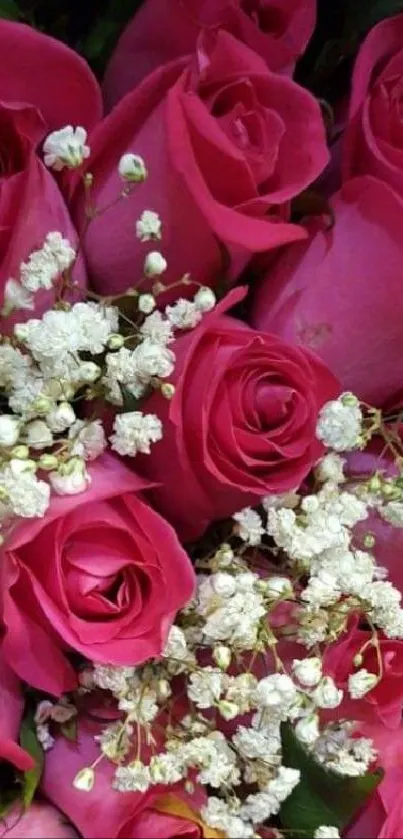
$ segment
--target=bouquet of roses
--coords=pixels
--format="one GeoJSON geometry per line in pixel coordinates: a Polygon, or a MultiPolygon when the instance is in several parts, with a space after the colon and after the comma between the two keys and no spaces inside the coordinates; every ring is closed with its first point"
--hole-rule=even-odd
{"type": "Polygon", "coordinates": [[[0,19],[0,306],[0,808],[3,837],[20,837],[273,839],[398,838],[403,828],[403,559],[403,117],[403,14],[379,20],[345,57],[352,92],[324,102],[301,61],[316,24],[315,0],[145,0],[122,34],[107,67],[102,88],[80,53],[29,23],[0,19]]]}

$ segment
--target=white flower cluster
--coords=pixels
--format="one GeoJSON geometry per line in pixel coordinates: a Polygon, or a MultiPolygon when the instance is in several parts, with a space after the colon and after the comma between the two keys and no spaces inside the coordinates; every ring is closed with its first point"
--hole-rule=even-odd
{"type": "Polygon", "coordinates": [[[33,294],[42,289],[49,290],[64,271],[68,270],[73,264],[76,258],[76,252],[69,241],[63,237],[60,232],[55,231],[48,234],[41,248],[32,252],[29,257],[27,262],[21,264],[19,279],[9,278],[5,284],[4,295],[3,315],[7,315],[15,309],[25,309],[30,310],[34,309],[34,299],[33,294]]]}
{"type": "Polygon", "coordinates": [[[358,448],[361,444],[361,437],[363,416],[361,410],[358,399],[352,393],[344,393],[337,400],[326,403],[320,412],[316,432],[319,439],[328,447],[337,452],[344,452],[358,448]]]}

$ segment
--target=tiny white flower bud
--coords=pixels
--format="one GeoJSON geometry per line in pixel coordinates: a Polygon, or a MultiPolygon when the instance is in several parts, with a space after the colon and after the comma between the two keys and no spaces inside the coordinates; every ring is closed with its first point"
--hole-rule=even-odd
{"type": "Polygon", "coordinates": [[[51,430],[55,433],[61,433],[69,427],[75,422],[76,418],[74,410],[70,404],[66,402],[64,402],[55,407],[47,416],[46,420],[51,430]]]}
{"type": "Polygon", "coordinates": [[[131,153],[125,153],[120,159],[118,166],[118,170],[120,175],[123,180],[134,183],[140,183],[146,180],[148,173],[143,159],[141,156],[131,153]]]}
{"type": "Polygon", "coordinates": [[[90,767],[85,767],[78,772],[75,777],[73,781],[73,786],[77,789],[81,791],[89,792],[92,790],[95,780],[95,774],[94,770],[90,767]]]}
{"type": "Polygon", "coordinates": [[[122,335],[118,334],[113,334],[109,336],[107,344],[108,348],[112,350],[117,350],[124,346],[124,338],[122,335]]]}
{"type": "Polygon", "coordinates": [[[150,294],[143,294],[139,296],[138,303],[138,307],[139,311],[146,315],[151,314],[155,307],[156,303],[154,296],[150,294]]]}
{"type": "Polygon", "coordinates": [[[239,709],[237,705],[233,702],[226,700],[221,700],[218,704],[218,710],[222,717],[226,720],[231,720],[235,718],[239,713],[239,709]]]}
{"type": "Polygon", "coordinates": [[[86,469],[85,463],[82,459],[77,457],[70,460],[67,464],[63,464],[58,471],[49,473],[49,480],[52,487],[57,494],[62,495],[73,495],[82,493],[87,489],[91,482],[91,478],[86,469]]]}
{"type": "Polygon", "coordinates": [[[294,598],[294,592],[291,581],[287,577],[273,576],[265,580],[265,594],[272,599],[285,598],[283,597],[294,598]]]}
{"type": "Polygon", "coordinates": [[[89,361],[83,362],[80,366],[79,373],[81,381],[89,384],[95,382],[99,377],[101,373],[101,370],[99,366],[93,362],[89,361]]]}
{"type": "Polygon", "coordinates": [[[208,287],[201,287],[197,292],[194,297],[193,301],[197,309],[201,312],[205,313],[211,311],[215,307],[216,303],[216,297],[213,291],[208,287]]]}
{"type": "Polygon", "coordinates": [[[229,647],[223,645],[219,645],[214,648],[213,653],[213,658],[217,665],[221,670],[226,671],[230,665],[231,661],[232,655],[231,651],[229,647]]]}
{"type": "Polygon", "coordinates": [[[35,450],[40,450],[52,444],[53,440],[53,435],[46,422],[38,419],[31,422],[25,427],[25,434],[29,447],[35,450]]]}
{"type": "Polygon", "coordinates": [[[38,461],[38,465],[40,469],[47,471],[52,471],[57,469],[59,462],[57,457],[52,454],[46,453],[41,455],[38,461]]]}
{"type": "Polygon", "coordinates": [[[42,415],[46,414],[52,410],[54,404],[51,399],[45,396],[40,396],[35,400],[33,404],[33,408],[37,414],[42,415]]]}
{"type": "Polygon", "coordinates": [[[352,699],[360,699],[375,687],[379,680],[377,675],[368,671],[364,668],[349,676],[348,683],[348,690],[352,699]]]}
{"type": "Polygon", "coordinates": [[[333,826],[322,825],[315,831],[314,835],[314,839],[340,839],[340,834],[338,828],[333,826]]]}
{"type": "Polygon", "coordinates": [[[11,453],[13,458],[15,458],[18,460],[27,460],[29,457],[29,450],[28,446],[24,445],[18,445],[13,448],[11,453]]]}
{"type": "Polygon", "coordinates": [[[159,701],[163,701],[169,698],[172,692],[171,688],[167,679],[159,679],[157,685],[157,694],[159,701]]]}
{"type": "Polygon", "coordinates": [[[175,394],[175,386],[171,383],[163,383],[161,387],[161,393],[167,400],[171,400],[175,394]]]}
{"type": "Polygon", "coordinates": [[[14,446],[17,442],[19,437],[20,425],[20,420],[14,416],[5,414],[0,416],[0,446],[7,446],[5,447],[14,446]]]}
{"type": "Polygon", "coordinates": [[[341,395],[340,399],[343,405],[350,407],[355,407],[359,405],[359,401],[358,399],[353,393],[349,392],[346,392],[341,395]]]}
{"type": "Polygon", "coordinates": [[[339,706],[343,698],[343,691],[338,689],[331,677],[325,676],[312,693],[312,699],[319,708],[328,709],[332,709],[339,706]]]}
{"type": "Polygon", "coordinates": [[[162,274],[166,271],[167,267],[167,262],[161,253],[157,251],[151,251],[146,257],[144,264],[144,272],[147,277],[151,277],[158,276],[162,274]]]}
{"type": "Polygon", "coordinates": [[[312,714],[299,720],[295,727],[295,731],[296,735],[300,741],[308,745],[312,745],[318,738],[320,733],[319,728],[319,718],[317,714],[312,714]]]}

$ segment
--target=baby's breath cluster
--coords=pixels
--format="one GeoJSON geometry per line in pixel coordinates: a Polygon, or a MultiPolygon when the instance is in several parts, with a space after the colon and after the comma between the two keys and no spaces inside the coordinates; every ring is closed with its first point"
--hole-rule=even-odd
{"type": "MultiPolygon", "coordinates": [[[[169,379],[175,369],[175,355],[171,347],[176,333],[195,327],[215,305],[215,294],[208,288],[199,287],[192,301],[179,298],[173,305],[158,308],[158,298],[166,289],[161,278],[168,264],[161,253],[147,249],[147,243],[162,238],[162,224],[157,213],[146,209],[137,221],[136,234],[145,245],[144,269],[135,286],[118,297],[105,299],[80,289],[74,279],[74,271],[79,252],[58,230],[48,233],[42,245],[32,252],[20,266],[18,277],[7,280],[2,315],[5,319],[11,311],[35,309],[35,295],[40,291],[50,293],[49,306],[43,315],[16,323],[11,335],[0,335],[0,523],[3,528],[15,518],[43,517],[49,505],[51,494],[75,494],[85,491],[92,481],[88,463],[101,455],[108,445],[121,456],[145,455],[163,436],[162,423],[156,415],[141,411],[141,399],[157,388],[170,400],[176,391],[169,379]],[[107,440],[102,418],[109,403],[116,407],[112,432],[107,440]],[[152,286],[150,291],[141,291],[145,282],[152,286]]],[[[84,129],[67,126],[49,135],[44,145],[45,164],[56,169],[80,168],[90,154],[84,129]]],[[[119,162],[118,169],[125,186],[117,200],[125,197],[148,176],[143,159],[131,153],[119,162]]],[[[85,173],[84,182],[88,195],[88,222],[105,211],[91,204],[92,175],[85,173]]],[[[192,282],[186,274],[174,285],[185,286],[192,282]]]]}
{"type": "MultiPolygon", "coordinates": [[[[365,445],[370,436],[383,430],[381,414],[360,404],[352,394],[346,394],[323,408],[318,420],[318,435],[328,449],[305,488],[280,496],[266,496],[258,509],[246,508],[234,515],[229,540],[197,558],[197,593],[172,626],[161,658],[136,669],[95,665],[90,674],[91,686],[112,692],[122,716],[98,737],[102,757],[115,763],[114,787],[121,791],[146,791],[155,785],[202,784],[208,795],[201,814],[206,824],[230,837],[255,837],[279,814],[282,804],[299,784],[301,774],[283,758],[283,732],[286,725],[319,765],[341,777],[363,776],[377,760],[372,741],[359,735],[358,724],[342,710],[367,696],[382,681],[381,637],[403,638],[401,595],[386,578],[387,572],[376,564],[376,542],[369,531],[364,538],[365,550],[357,548],[354,531],[375,508],[388,520],[401,526],[399,511],[403,504],[403,480],[399,476],[392,478],[376,474],[358,482],[349,476],[342,452],[365,445]],[[341,638],[353,618],[368,626],[368,640],[357,654],[341,687],[327,669],[326,650],[341,638]],[[372,673],[361,663],[368,644],[375,648],[377,665],[372,673]],[[295,657],[295,642],[299,642],[300,655],[295,657]]],[[[191,304],[184,301],[145,318],[145,331],[161,327],[161,346],[169,348],[171,327],[189,323],[191,308],[200,305],[203,289],[191,304]]],[[[95,766],[84,768],[75,781],[79,788],[93,784],[95,766]]],[[[319,824],[314,837],[338,837],[337,827],[319,824]]],[[[137,382],[126,381],[126,386],[137,388],[137,382]]]]}

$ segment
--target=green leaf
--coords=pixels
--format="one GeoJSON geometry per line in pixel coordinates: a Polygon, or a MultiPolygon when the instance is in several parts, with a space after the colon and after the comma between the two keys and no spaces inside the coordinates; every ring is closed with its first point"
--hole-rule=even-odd
{"type": "Polygon", "coordinates": [[[14,0],[0,0],[0,18],[12,20],[18,20],[21,18],[21,14],[17,4],[14,0]]]}
{"type": "Polygon", "coordinates": [[[379,769],[364,776],[351,778],[341,777],[335,773],[325,770],[305,749],[296,737],[292,726],[288,723],[283,723],[281,729],[283,761],[285,766],[301,770],[301,781],[283,804],[280,811],[280,819],[283,827],[289,831],[294,839],[304,839],[308,836],[313,836],[316,829],[323,824],[337,827],[340,832],[348,825],[356,813],[376,788],[383,778],[383,770],[379,769]]]}
{"type": "Polygon", "coordinates": [[[44,763],[44,753],[36,735],[35,726],[32,715],[28,715],[22,722],[20,730],[20,745],[32,756],[35,761],[35,765],[33,769],[25,772],[22,778],[22,799],[25,809],[28,809],[33,799],[42,775],[44,763]]]}

